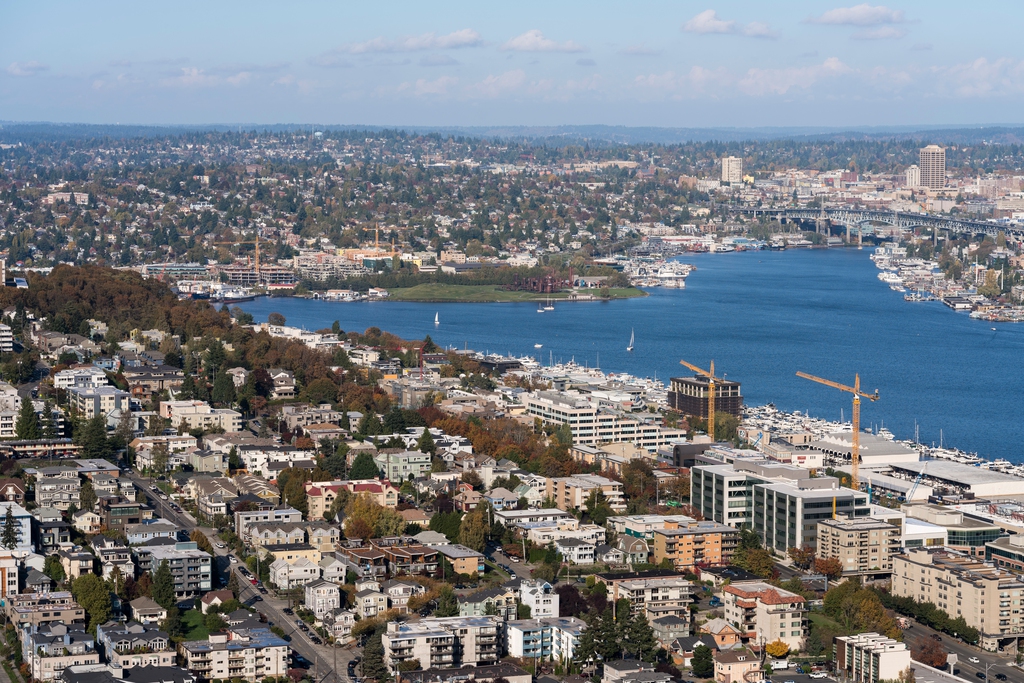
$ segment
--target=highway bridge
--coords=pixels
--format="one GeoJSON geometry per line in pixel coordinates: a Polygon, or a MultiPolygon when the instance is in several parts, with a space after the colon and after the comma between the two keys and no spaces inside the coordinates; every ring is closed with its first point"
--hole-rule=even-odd
{"type": "Polygon", "coordinates": [[[904,229],[923,227],[934,228],[954,234],[985,234],[995,238],[1000,231],[1008,236],[1024,237],[1024,228],[1005,226],[985,221],[969,220],[917,213],[869,209],[833,208],[788,208],[780,209],[758,208],[738,208],[735,212],[757,218],[764,216],[773,220],[814,221],[822,223],[827,220],[834,224],[845,226],[848,234],[852,230],[859,234],[868,223],[884,224],[904,229]]]}

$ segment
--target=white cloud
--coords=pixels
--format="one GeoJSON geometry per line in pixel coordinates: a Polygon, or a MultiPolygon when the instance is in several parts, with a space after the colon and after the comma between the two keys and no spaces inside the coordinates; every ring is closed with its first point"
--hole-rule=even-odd
{"type": "Polygon", "coordinates": [[[752,22],[743,27],[743,34],[750,37],[765,38],[769,38],[773,39],[778,37],[776,32],[772,30],[768,24],[761,22],[752,22]]]}
{"type": "Polygon", "coordinates": [[[180,87],[210,87],[218,84],[219,78],[208,73],[203,69],[195,67],[186,67],[181,69],[181,73],[176,76],[161,80],[162,85],[180,87]]]}
{"type": "Polygon", "coordinates": [[[564,52],[568,53],[583,52],[586,48],[570,40],[563,43],[559,43],[544,36],[540,30],[533,29],[511,39],[501,46],[501,50],[523,52],[564,52]]]}
{"type": "Polygon", "coordinates": [[[736,22],[719,19],[715,10],[709,9],[698,14],[692,18],[683,25],[682,30],[686,32],[701,34],[723,34],[736,32],[736,22]]]}
{"type": "Polygon", "coordinates": [[[417,96],[438,96],[447,95],[450,88],[458,82],[457,78],[449,76],[443,76],[433,80],[421,79],[416,80],[412,87],[413,93],[417,96]]]}
{"type": "Polygon", "coordinates": [[[959,64],[939,71],[944,74],[944,82],[953,85],[955,94],[961,97],[985,97],[1024,93],[1024,62],[1008,58],[1000,58],[991,61],[985,58],[979,58],[970,62],[959,64]]]}
{"type": "Polygon", "coordinates": [[[810,23],[840,25],[863,26],[875,26],[889,24],[901,23],[905,20],[903,11],[891,9],[885,6],[870,6],[866,2],[855,6],[831,9],[818,17],[810,19],[810,23]]]}
{"type": "Polygon", "coordinates": [[[834,56],[825,60],[822,64],[806,67],[793,67],[778,69],[751,68],[738,83],[740,89],[745,93],[752,96],[775,95],[783,95],[794,89],[806,89],[822,80],[850,73],[853,70],[834,56]]]}
{"type": "Polygon", "coordinates": [[[637,76],[634,80],[634,86],[655,91],[659,91],[678,96],[703,94],[707,90],[709,85],[725,86],[734,83],[734,78],[723,68],[712,70],[699,66],[693,66],[685,74],[676,74],[673,70],[660,74],[652,74],[645,76],[637,76]]]}
{"type": "Polygon", "coordinates": [[[13,76],[24,77],[36,75],[49,69],[48,65],[35,61],[27,62],[12,62],[6,69],[7,73],[13,76]]]}
{"type": "Polygon", "coordinates": [[[906,36],[907,32],[903,29],[893,26],[882,26],[875,28],[862,30],[855,33],[850,37],[856,40],[875,40],[900,39],[906,36]]]}
{"type": "Polygon", "coordinates": [[[409,52],[431,50],[456,49],[480,46],[483,42],[479,33],[472,29],[463,29],[446,35],[439,36],[433,32],[391,40],[379,37],[361,43],[357,43],[342,47],[340,50],[352,54],[359,54],[385,52],[409,52]]]}
{"type": "Polygon", "coordinates": [[[417,63],[421,66],[451,66],[459,64],[459,62],[448,55],[442,54],[433,54],[422,57],[417,63]]]}
{"type": "Polygon", "coordinates": [[[499,75],[489,75],[482,81],[474,85],[472,89],[478,94],[487,97],[497,97],[520,88],[526,83],[526,76],[524,71],[519,69],[504,72],[499,75]]]}

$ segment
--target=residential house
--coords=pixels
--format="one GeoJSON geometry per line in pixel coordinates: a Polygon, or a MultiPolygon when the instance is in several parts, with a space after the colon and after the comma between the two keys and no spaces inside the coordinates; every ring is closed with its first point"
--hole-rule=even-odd
{"type": "Polygon", "coordinates": [[[563,560],[571,564],[578,565],[590,565],[595,563],[596,544],[577,539],[569,538],[567,539],[559,539],[555,541],[555,547],[558,554],[562,556],[563,560]]]}
{"type": "Polygon", "coordinates": [[[494,510],[517,509],[519,505],[519,496],[515,493],[503,487],[497,487],[483,496],[491,503],[494,510]]]}
{"type": "Polygon", "coordinates": [[[498,616],[503,620],[508,621],[515,620],[517,616],[518,592],[507,585],[479,590],[467,595],[458,595],[460,616],[484,616],[490,614],[498,616]]]}
{"type": "Polygon", "coordinates": [[[200,611],[205,614],[208,613],[210,608],[221,605],[231,600],[235,599],[234,593],[229,589],[211,591],[204,594],[200,600],[200,611]]]}
{"type": "Polygon", "coordinates": [[[746,648],[730,650],[721,650],[714,655],[715,683],[756,683],[765,679],[760,657],[746,648]]]}
{"type": "Polygon", "coordinates": [[[69,666],[79,666],[100,663],[100,658],[94,638],[80,627],[61,623],[48,623],[39,626],[35,632],[26,632],[23,637],[23,660],[29,667],[32,678],[38,681],[51,681],[59,678],[61,672],[69,666]]]}
{"type": "Polygon", "coordinates": [[[72,581],[86,574],[93,573],[93,569],[96,557],[77,546],[73,549],[61,549],[57,554],[61,561],[65,576],[68,581],[72,581]]]}
{"type": "Polygon", "coordinates": [[[455,573],[461,575],[477,576],[485,571],[485,560],[484,555],[468,547],[458,544],[439,545],[432,549],[446,559],[455,573]]]}
{"type": "Polygon", "coordinates": [[[81,504],[80,498],[81,482],[76,476],[74,479],[68,478],[39,478],[36,483],[36,498],[37,504],[65,511],[73,504],[77,509],[81,504]]]}
{"type": "Polygon", "coordinates": [[[127,622],[110,621],[97,627],[97,643],[101,646],[105,659],[109,664],[126,669],[141,667],[170,667],[176,665],[176,655],[174,647],[167,633],[135,621],[127,622]]]}
{"type": "Polygon", "coordinates": [[[350,638],[352,629],[356,620],[356,614],[352,610],[339,608],[331,611],[324,615],[323,622],[323,626],[334,639],[336,643],[344,643],[350,638]]]}
{"type": "Polygon", "coordinates": [[[530,617],[536,619],[560,616],[559,596],[548,582],[541,580],[534,581],[528,580],[523,580],[519,589],[519,597],[521,604],[530,608],[530,617]]]}
{"type": "Polygon", "coordinates": [[[305,607],[312,612],[318,622],[322,622],[325,614],[341,607],[341,593],[339,585],[321,579],[305,584],[305,607]]]}
{"type": "Polygon", "coordinates": [[[731,649],[740,643],[742,635],[741,631],[724,619],[720,618],[716,618],[708,621],[700,626],[700,633],[710,635],[717,644],[720,649],[731,649]]]}
{"type": "Polygon", "coordinates": [[[14,502],[20,505],[24,503],[25,493],[25,482],[21,479],[5,478],[0,480],[0,501],[14,502]]]}
{"type": "Polygon", "coordinates": [[[364,579],[356,582],[355,586],[356,590],[354,597],[354,609],[360,618],[372,618],[388,609],[388,597],[383,593],[381,584],[377,581],[364,579]]]}
{"type": "Polygon", "coordinates": [[[287,590],[303,586],[320,578],[320,569],[317,563],[305,557],[300,557],[290,562],[284,559],[277,559],[272,562],[269,568],[269,581],[280,589],[287,590]]]}
{"type": "Polygon", "coordinates": [[[144,596],[133,600],[129,603],[131,616],[134,621],[146,624],[160,624],[167,616],[167,610],[162,607],[150,598],[144,596]]]}
{"type": "Polygon", "coordinates": [[[382,592],[387,596],[389,609],[397,610],[401,613],[407,613],[409,600],[414,596],[423,594],[427,591],[421,584],[411,581],[397,580],[393,579],[382,584],[382,592]]]}

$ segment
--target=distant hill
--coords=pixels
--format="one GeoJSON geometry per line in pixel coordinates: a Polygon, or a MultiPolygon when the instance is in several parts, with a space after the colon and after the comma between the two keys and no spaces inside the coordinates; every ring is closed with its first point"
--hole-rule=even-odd
{"type": "Polygon", "coordinates": [[[1024,144],[1024,126],[1015,125],[985,126],[889,126],[832,128],[824,127],[699,128],[642,127],[597,125],[523,126],[397,126],[314,124],[244,124],[158,125],[154,126],[36,122],[0,122],[0,139],[6,142],[100,138],[124,138],[173,136],[207,131],[220,132],[304,132],[313,130],[332,131],[404,131],[414,134],[435,134],[484,139],[504,139],[559,146],[567,144],[590,144],[600,146],[647,144],[678,144],[690,142],[725,142],[778,140],[837,141],[922,140],[953,145],[998,144],[1024,144]]]}

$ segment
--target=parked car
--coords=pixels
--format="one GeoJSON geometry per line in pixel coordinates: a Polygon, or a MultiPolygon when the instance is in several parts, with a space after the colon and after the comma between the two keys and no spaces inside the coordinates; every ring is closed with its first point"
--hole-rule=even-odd
{"type": "Polygon", "coordinates": [[[813,672],[809,674],[809,678],[814,679],[824,679],[828,676],[823,672],[819,671],[817,672],[813,672]]]}
{"type": "Polygon", "coordinates": [[[216,545],[215,543],[215,547],[219,549],[223,549],[226,548],[226,545],[222,543],[217,543],[216,545]]]}
{"type": "Polygon", "coordinates": [[[282,612],[285,614],[290,615],[294,614],[293,610],[291,608],[287,607],[282,609],[282,612]]]}

